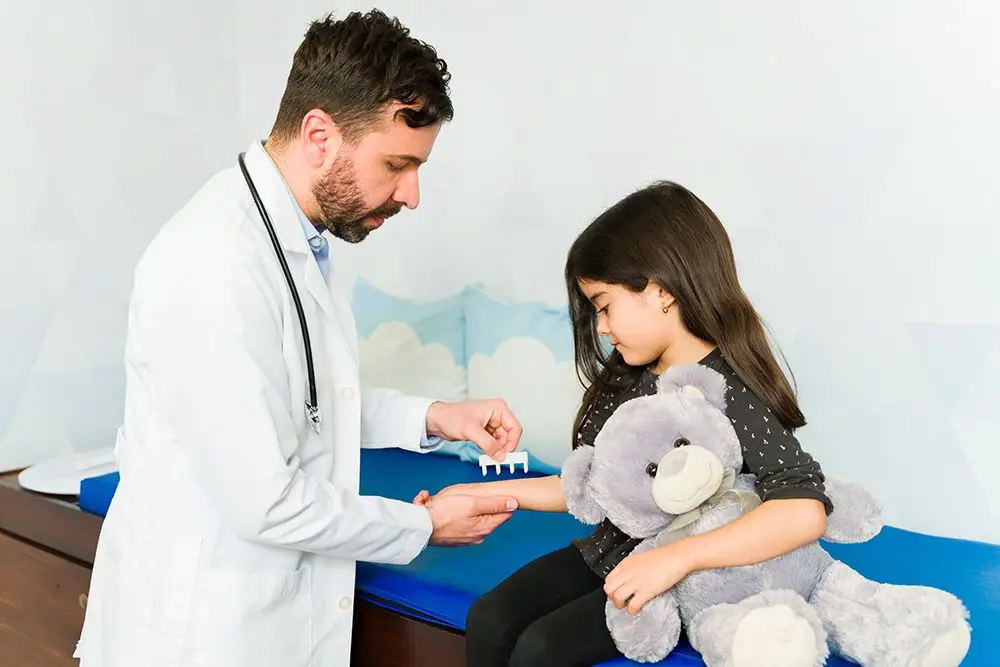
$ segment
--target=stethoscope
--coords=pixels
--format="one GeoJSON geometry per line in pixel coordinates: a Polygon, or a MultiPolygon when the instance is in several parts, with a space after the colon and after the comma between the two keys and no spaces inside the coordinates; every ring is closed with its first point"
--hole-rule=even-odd
{"type": "Polygon", "coordinates": [[[272,244],[281,267],[294,302],[302,332],[309,386],[309,395],[306,401],[306,413],[314,432],[319,433],[321,424],[321,416],[318,404],[314,368],[310,339],[306,320],[296,286],[289,269],[271,219],[260,197],[246,166],[244,159],[245,153],[239,153],[238,162],[250,192],[270,237],[272,244]]]}

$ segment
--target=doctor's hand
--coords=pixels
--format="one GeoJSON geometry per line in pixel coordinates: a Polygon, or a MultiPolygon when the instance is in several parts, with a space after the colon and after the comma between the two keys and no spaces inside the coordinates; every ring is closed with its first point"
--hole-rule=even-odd
{"type": "Polygon", "coordinates": [[[451,441],[471,441],[496,461],[502,461],[508,452],[516,451],[522,432],[522,427],[505,402],[499,399],[488,399],[457,402],[433,402],[426,413],[427,433],[451,441]]]}
{"type": "Polygon", "coordinates": [[[479,497],[461,494],[437,496],[427,502],[418,503],[429,509],[433,528],[429,543],[436,546],[462,546],[479,544],[495,529],[510,519],[518,504],[514,498],[501,496],[479,497]]]}

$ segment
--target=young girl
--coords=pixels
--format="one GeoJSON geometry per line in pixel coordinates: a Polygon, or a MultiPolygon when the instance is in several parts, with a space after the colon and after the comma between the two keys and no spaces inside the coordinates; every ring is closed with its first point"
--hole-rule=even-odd
{"type": "MultiPolygon", "coordinates": [[[[574,428],[574,447],[593,445],[594,438],[613,411],[626,400],[656,392],[656,377],[673,364],[702,363],[726,376],[729,387],[727,412],[741,440],[746,472],[755,474],[762,504],[744,517],[721,528],[630,557],[637,541],[606,520],[589,536],[530,563],[477,600],[467,618],[467,660],[470,667],[550,667],[594,664],[620,655],[605,624],[605,604],[609,598],[635,613],[648,601],[696,570],[747,565],[771,559],[821,537],[832,505],[824,492],[824,476],[818,463],[800,447],[792,431],[806,424],[794,394],[771,351],[762,323],[740,285],[730,242],[721,222],[699,198],[674,183],[658,183],[628,196],[597,218],[572,244],[565,268],[578,370],[588,385],[574,428]],[[760,417],[769,411],[778,422],[767,441],[751,434],[765,427],[760,417]],[[606,356],[599,339],[606,336],[614,351],[606,356]]],[[[451,486],[438,494],[462,493],[515,495],[522,510],[567,511],[558,476],[451,486]]],[[[428,502],[424,492],[415,501],[428,502]]]]}

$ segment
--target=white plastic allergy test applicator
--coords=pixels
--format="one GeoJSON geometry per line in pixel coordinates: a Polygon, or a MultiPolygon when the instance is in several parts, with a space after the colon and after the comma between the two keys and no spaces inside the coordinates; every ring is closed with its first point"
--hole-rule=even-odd
{"type": "Polygon", "coordinates": [[[499,475],[501,471],[501,465],[509,465],[510,472],[514,472],[516,463],[522,464],[524,473],[528,471],[528,453],[523,452],[516,452],[508,453],[502,461],[496,461],[486,454],[480,455],[479,460],[483,476],[487,475],[487,466],[495,466],[496,474],[499,475]]]}

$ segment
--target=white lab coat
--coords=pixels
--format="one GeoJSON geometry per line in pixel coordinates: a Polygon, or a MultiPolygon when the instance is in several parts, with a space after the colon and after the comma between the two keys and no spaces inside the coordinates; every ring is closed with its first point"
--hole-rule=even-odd
{"type": "Polygon", "coordinates": [[[430,399],[360,387],[355,325],[347,299],[332,281],[326,284],[310,250],[283,180],[258,142],[247,151],[246,163],[273,222],[300,293],[312,343],[322,427],[317,436],[304,414],[308,385],[302,339],[295,308],[270,241],[237,164],[213,177],[159,233],[138,264],[128,321],[125,416],[115,447],[122,478],[100,536],[84,626],[76,654],[84,667],[345,667],[349,664],[356,560],[406,564],[426,546],[432,528],[427,510],[407,502],[358,496],[360,446],[420,449],[430,399]]]}

